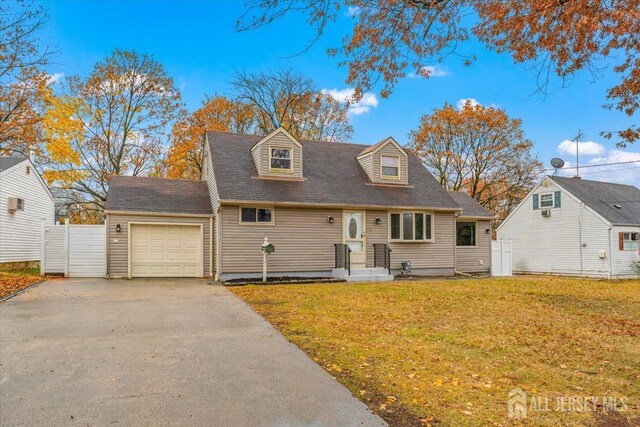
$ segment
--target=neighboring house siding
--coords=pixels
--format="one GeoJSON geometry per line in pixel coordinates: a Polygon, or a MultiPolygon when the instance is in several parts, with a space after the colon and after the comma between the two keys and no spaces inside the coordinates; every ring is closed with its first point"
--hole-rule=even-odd
{"type": "Polygon", "coordinates": [[[640,262],[640,255],[638,250],[625,250],[621,251],[619,248],[619,233],[640,233],[640,227],[626,226],[615,226],[611,229],[612,269],[612,276],[624,277],[627,276],[634,277],[635,273],[632,264],[635,262],[640,262]]]}
{"type": "MultiPolygon", "coordinates": [[[[470,273],[486,273],[490,271],[491,257],[491,234],[486,233],[486,229],[490,229],[490,221],[480,220],[476,221],[477,233],[477,247],[456,247],[456,270],[461,272],[470,273]],[[482,266],[480,263],[482,260],[482,266]]],[[[460,222],[474,221],[460,218],[460,222]]]]}
{"type": "MultiPolygon", "coordinates": [[[[454,266],[454,213],[434,213],[434,242],[393,242],[388,244],[391,249],[391,270],[397,270],[401,268],[400,261],[410,259],[412,270],[432,270],[437,274],[439,269],[443,273],[452,274],[454,266]]],[[[368,210],[366,215],[367,231],[367,266],[373,266],[373,243],[388,243],[388,212],[368,210]],[[374,224],[376,217],[381,219],[381,225],[374,224]]]]}
{"type": "Polygon", "coordinates": [[[260,151],[260,174],[264,176],[291,177],[302,178],[303,174],[302,167],[302,149],[283,133],[279,132],[255,148],[255,151],[260,151]],[[275,172],[270,172],[270,147],[277,148],[277,147],[288,148],[292,150],[292,157],[293,173],[275,172]]]}
{"type": "Polygon", "coordinates": [[[541,185],[519,205],[515,212],[500,226],[497,235],[498,239],[512,239],[513,272],[518,273],[548,273],[607,277],[609,269],[609,256],[608,225],[581,202],[577,201],[555,183],[549,180],[550,184],[545,187],[541,185]],[[533,195],[561,191],[561,208],[551,208],[551,215],[548,219],[541,216],[541,209],[533,209],[533,195]],[[600,251],[605,251],[607,258],[601,260],[598,256],[600,251]]]}
{"type": "Polygon", "coordinates": [[[257,273],[262,271],[262,257],[261,246],[266,236],[275,247],[275,253],[269,256],[268,263],[269,272],[307,272],[330,271],[334,266],[334,243],[341,243],[341,227],[342,209],[313,209],[276,207],[275,212],[275,225],[239,224],[239,206],[222,206],[222,238],[220,254],[222,258],[221,274],[242,273],[257,273]],[[332,216],[336,219],[334,224],[328,223],[327,216],[332,216]]]}
{"type": "Polygon", "coordinates": [[[52,225],[54,221],[54,201],[38,176],[36,171],[29,162],[22,162],[11,169],[7,169],[0,176],[0,263],[32,261],[40,260],[42,224],[52,225]],[[8,212],[8,197],[16,197],[24,199],[24,211],[8,212]],[[26,170],[28,164],[32,171],[27,175],[26,170]]]}
{"type": "Polygon", "coordinates": [[[188,217],[126,214],[108,214],[107,218],[108,258],[108,273],[111,278],[127,277],[128,273],[128,222],[168,223],[203,224],[203,252],[204,256],[203,271],[206,276],[209,271],[210,249],[210,217],[188,217]],[[121,225],[121,231],[117,233],[116,228],[117,223],[121,225]]]}
{"type": "Polygon", "coordinates": [[[407,160],[406,153],[400,151],[393,143],[389,142],[371,156],[373,157],[372,161],[373,166],[372,169],[372,181],[380,183],[396,183],[407,184],[407,160]],[[399,157],[399,170],[400,180],[396,179],[382,178],[381,173],[381,156],[388,156],[399,157]]]}

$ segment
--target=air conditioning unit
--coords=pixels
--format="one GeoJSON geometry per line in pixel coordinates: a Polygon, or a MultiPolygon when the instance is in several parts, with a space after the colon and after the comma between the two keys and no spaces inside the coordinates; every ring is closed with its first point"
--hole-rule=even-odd
{"type": "Polygon", "coordinates": [[[551,210],[549,209],[544,209],[540,211],[542,212],[541,213],[542,217],[550,217],[551,215],[551,210]]]}
{"type": "Polygon", "coordinates": [[[16,197],[9,197],[8,200],[8,211],[10,212],[14,212],[18,210],[18,198],[16,197]]]}

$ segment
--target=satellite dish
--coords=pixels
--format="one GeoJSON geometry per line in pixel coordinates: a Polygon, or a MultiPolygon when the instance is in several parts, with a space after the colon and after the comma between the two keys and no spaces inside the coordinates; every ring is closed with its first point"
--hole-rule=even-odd
{"type": "Polygon", "coordinates": [[[554,167],[555,169],[559,169],[563,167],[565,163],[562,159],[558,158],[552,158],[550,162],[553,168],[554,167]]]}

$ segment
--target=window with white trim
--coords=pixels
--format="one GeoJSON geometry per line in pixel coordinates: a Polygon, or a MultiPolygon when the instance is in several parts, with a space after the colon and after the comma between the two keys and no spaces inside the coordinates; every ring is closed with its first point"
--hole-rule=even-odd
{"type": "Polygon", "coordinates": [[[473,247],[477,245],[477,222],[456,222],[456,246],[466,246],[473,247]]]}
{"type": "Polygon", "coordinates": [[[246,224],[260,224],[258,223],[273,224],[273,210],[269,208],[243,207],[242,206],[240,214],[240,222],[246,224]]]}
{"type": "Polygon", "coordinates": [[[638,251],[640,243],[640,233],[622,233],[623,237],[623,244],[622,249],[626,251],[638,251]]]}
{"type": "Polygon", "coordinates": [[[286,148],[270,147],[270,170],[281,171],[292,171],[292,163],[291,148],[286,148]]]}
{"type": "Polygon", "coordinates": [[[419,212],[390,212],[389,231],[389,241],[433,241],[433,216],[431,213],[419,212]]]}
{"type": "Polygon", "coordinates": [[[540,207],[543,208],[550,208],[554,207],[554,197],[553,193],[546,193],[540,195],[540,207]]]}
{"type": "Polygon", "coordinates": [[[393,156],[381,156],[381,176],[385,178],[399,178],[399,164],[400,160],[399,157],[393,156]]]}

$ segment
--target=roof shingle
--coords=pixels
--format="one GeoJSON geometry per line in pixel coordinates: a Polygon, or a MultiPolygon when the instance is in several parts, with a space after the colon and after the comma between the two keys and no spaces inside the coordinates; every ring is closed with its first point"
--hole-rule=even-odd
{"type": "Polygon", "coordinates": [[[14,166],[28,159],[21,157],[0,157],[0,172],[1,172],[14,166]]]}
{"type": "Polygon", "coordinates": [[[197,214],[211,215],[212,210],[207,183],[203,181],[196,181],[177,179],[169,179],[134,176],[114,176],[110,178],[105,211],[130,211],[158,213],[197,214]]]}
{"type": "Polygon", "coordinates": [[[551,178],[570,193],[579,199],[613,225],[635,225],[640,226],[640,190],[635,186],[555,176],[551,178]]]}
{"type": "Polygon", "coordinates": [[[459,206],[424,167],[417,157],[408,152],[409,172],[409,186],[376,185],[372,184],[356,158],[368,147],[363,145],[302,140],[304,181],[292,181],[259,179],[249,148],[263,137],[259,136],[235,134],[208,130],[207,137],[212,155],[213,168],[221,200],[248,201],[271,203],[290,203],[332,205],[397,207],[420,207],[447,210],[460,210],[459,206]]]}
{"type": "Polygon", "coordinates": [[[458,191],[448,191],[449,194],[463,210],[461,216],[466,217],[485,217],[488,219],[494,218],[494,216],[475,200],[468,195],[467,193],[458,191]]]}

